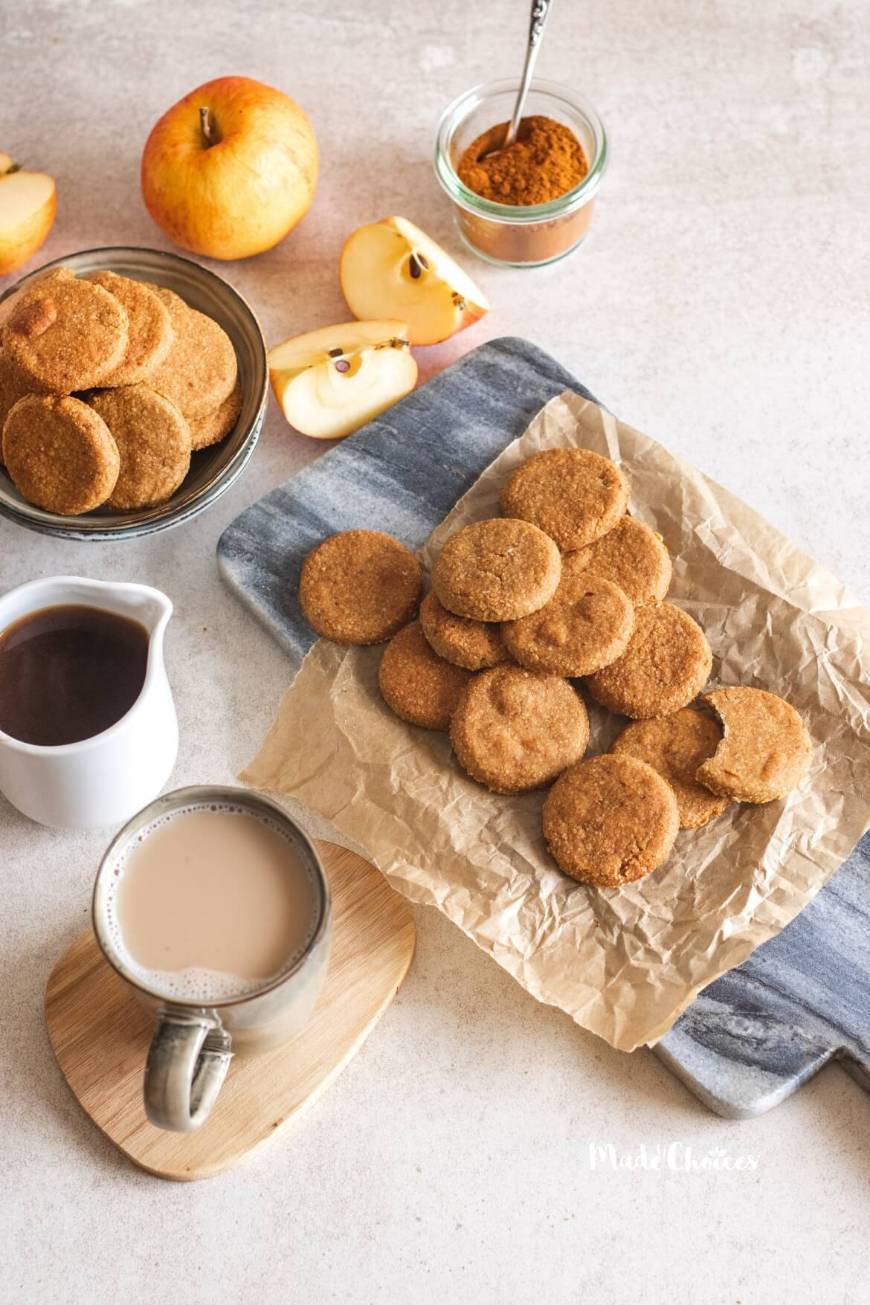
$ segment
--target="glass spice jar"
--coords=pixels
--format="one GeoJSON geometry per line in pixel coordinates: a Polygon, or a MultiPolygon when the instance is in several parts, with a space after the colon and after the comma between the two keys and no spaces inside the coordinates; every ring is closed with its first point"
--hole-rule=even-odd
{"type": "Polygon", "coordinates": [[[437,132],[435,156],[436,177],[453,203],[455,221],[464,243],[479,256],[493,264],[520,267],[541,266],[557,261],[579,246],[588,231],[599,186],[607,164],[607,140],[603,124],[590,104],[562,85],[542,79],[532,81],[523,116],[541,115],[566,124],[581,141],[590,169],[577,186],[546,203],[530,205],[507,204],[486,199],[463,184],[456,171],[465,150],[483,132],[511,117],[518,88],[516,80],[501,79],[474,87],[453,101],[442,115],[437,132]]]}

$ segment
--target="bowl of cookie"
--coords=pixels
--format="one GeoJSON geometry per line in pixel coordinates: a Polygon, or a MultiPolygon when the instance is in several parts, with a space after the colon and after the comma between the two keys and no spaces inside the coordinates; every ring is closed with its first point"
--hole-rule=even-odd
{"type": "Polygon", "coordinates": [[[0,300],[0,514],[28,528],[59,537],[100,540],[136,537],[175,526],[206,509],[239,477],[251,457],[262,427],[268,387],[265,345],[257,319],[243,298],[221,277],[181,256],[147,248],[107,247],[76,253],[40,268],[9,289],[0,300]]]}

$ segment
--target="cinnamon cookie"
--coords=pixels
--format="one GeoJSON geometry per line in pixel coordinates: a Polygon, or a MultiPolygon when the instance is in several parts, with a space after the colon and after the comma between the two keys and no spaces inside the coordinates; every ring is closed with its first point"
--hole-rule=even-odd
{"type": "Polygon", "coordinates": [[[107,500],[118,477],[120,461],[117,447],[102,418],[86,404],[72,397],[51,395],[29,395],[19,400],[8,415],[3,431],[3,452],[8,472],[15,486],[26,500],[48,511],[65,515],[77,515],[92,510],[107,500]]]}
{"type": "Polygon", "coordinates": [[[191,419],[189,423],[194,451],[209,447],[224,440],[236,426],[242,406],[242,389],[238,379],[230,394],[219,407],[204,417],[191,419]]]}
{"type": "Polygon", "coordinates": [[[167,308],[157,295],[144,283],[107,271],[89,273],[85,279],[99,285],[122,303],[128,316],[128,341],[122,361],[100,383],[106,387],[131,386],[145,381],[168,354],[173,336],[173,330],[167,308]]]}
{"type": "Polygon", "coordinates": [[[722,813],[730,803],[728,798],[714,795],[696,779],[697,768],[712,756],[722,738],[722,729],[715,720],[701,712],[684,707],[672,715],[662,718],[637,721],[626,727],[613,743],[611,751],[615,754],[633,757],[650,765],[670,784],[677,802],[680,828],[700,828],[722,813]]]}
{"type": "Polygon", "coordinates": [[[479,621],[500,621],[516,619],[539,609],[554,595],[561,573],[560,555],[552,539],[533,524],[516,519],[494,518],[469,525],[459,530],[447,540],[433,569],[432,586],[440,602],[456,615],[479,621]]]}
{"type": "Polygon", "coordinates": [[[172,403],[145,385],[141,384],[101,392],[91,398],[90,405],[106,424],[117,446],[120,457],[119,474],[108,504],[115,509],[136,509],[164,502],[175,492],[189,470],[191,450],[190,430],[182,415],[172,403]]]}
{"type": "Polygon", "coordinates": [[[419,621],[414,621],[402,629],[392,638],[384,651],[379,668],[379,687],[384,700],[394,713],[410,723],[433,730],[446,730],[463,690],[471,676],[471,672],[450,663],[437,655],[426,640],[419,621]]]}
{"type": "Polygon", "coordinates": [[[337,643],[356,645],[375,644],[387,640],[410,620],[418,604],[422,583],[421,567],[415,555],[392,536],[378,531],[352,530],[331,535],[307,555],[303,564],[299,588],[299,602],[306,620],[318,634],[337,643]]]}
{"type": "Polygon", "coordinates": [[[724,728],[724,735],[713,755],[699,766],[696,777],[713,792],[735,800],[755,804],[768,802],[782,797],[801,782],[808,770],[812,754],[812,744],[807,730],[797,711],[783,699],[769,692],[747,687],[733,687],[714,690],[702,696],[702,701],[716,712],[724,728]]]}
{"type": "Polygon", "coordinates": [[[608,754],[575,764],[558,780],[547,797],[543,810],[543,833],[556,863],[565,873],[580,882],[599,887],[618,887],[644,877],[664,862],[671,851],[679,827],[677,801],[668,783],[651,766],[631,756],[608,754]]]}
{"type": "Polygon", "coordinates": [[[473,778],[495,793],[518,793],[546,785],[585,753],[589,736],[588,718],[582,699],[563,678],[538,675],[517,666],[504,665],[479,673],[469,682],[449,724],[451,740],[459,764],[473,778]]]}
{"type": "Polygon", "coordinates": [[[205,315],[188,307],[177,295],[170,291],[159,296],[167,309],[174,334],[167,356],[151,374],[148,384],[172,401],[188,420],[198,420],[213,412],[230,396],[237,379],[237,360],[231,341],[219,324],[205,315]]]}
{"type": "Polygon", "coordinates": [[[476,621],[455,615],[443,606],[433,591],[424,598],[420,608],[420,622],[425,636],[436,653],[453,664],[475,671],[489,668],[509,660],[498,624],[476,621]]]}
{"type": "Polygon", "coordinates": [[[47,276],[23,293],[3,328],[3,346],[28,382],[37,390],[65,394],[100,386],[124,358],[128,339],[128,316],[121,302],[101,286],[72,276],[47,276]]]}
{"type": "Polygon", "coordinates": [[[671,581],[672,567],[670,556],[660,535],[638,520],[626,515],[601,539],[571,555],[579,566],[618,585],[636,606],[660,602],[665,596],[671,581]]]}
{"type": "Polygon", "coordinates": [[[5,351],[0,347],[0,464],[2,464],[2,432],[6,417],[16,403],[27,394],[33,392],[32,387],[5,351]]]}
{"type": "Polygon", "coordinates": [[[562,559],[561,579],[553,598],[541,610],[501,626],[506,647],[516,661],[529,669],[566,676],[585,676],[606,666],[622,655],[628,644],[635,622],[634,609],[628,598],[616,584],[586,571],[575,563],[576,554],[566,554],[562,559]]]}
{"type": "Polygon", "coordinates": [[[665,601],[661,605],[637,608],[635,628],[624,654],[610,665],[588,677],[585,682],[593,697],[610,710],[630,717],[643,719],[670,715],[693,700],[708,678],[712,663],[712,654],[704,632],[684,611],[665,601]]]}
{"type": "Polygon", "coordinates": [[[514,472],[503,489],[500,504],[505,515],[530,521],[548,534],[563,552],[584,547],[604,535],[616,525],[627,509],[629,494],[628,484],[620,468],[609,459],[587,449],[550,449],[533,455],[514,472]]]}

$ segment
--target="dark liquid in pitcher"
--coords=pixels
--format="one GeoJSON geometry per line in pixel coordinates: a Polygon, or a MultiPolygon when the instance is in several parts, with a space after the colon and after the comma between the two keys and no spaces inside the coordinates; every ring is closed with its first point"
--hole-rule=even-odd
{"type": "Polygon", "coordinates": [[[104,731],[120,719],[138,698],[144,683],[149,643],[148,633],[140,623],[113,613],[81,605],[53,606],[29,614],[0,632],[0,730],[20,741],[43,746],[55,746],[81,741],[104,731]]]}

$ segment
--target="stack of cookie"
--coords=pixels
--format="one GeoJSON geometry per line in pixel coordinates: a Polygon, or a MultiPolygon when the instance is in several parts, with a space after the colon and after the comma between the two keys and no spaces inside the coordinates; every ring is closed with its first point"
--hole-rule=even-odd
{"type": "Polygon", "coordinates": [[[138,509],[163,503],[175,493],[189,471],[192,452],[223,440],[236,425],[241,406],[236,354],[228,337],[216,321],[192,309],[171,291],[104,271],[80,278],[66,267],[50,272],[19,295],[0,335],[0,449],[8,474],[22,497],[43,509],[63,515],[79,515],[105,504],[116,510],[138,509]]]}
{"type": "Polygon", "coordinates": [[[734,801],[757,803],[781,797],[803,778],[810,761],[810,740],[797,712],[776,695],[750,688],[714,689],[693,706],[711,672],[712,653],[703,631],[683,610],[665,601],[672,565],[661,536],[627,514],[629,487],[618,465],[586,449],[557,449],[535,454],[515,471],[501,493],[504,516],[468,525],[449,538],[433,568],[431,592],[419,603],[424,578],[415,556],[399,542],[377,531],[351,531],[329,537],[306,558],[300,582],[301,609],[317,633],[344,644],[368,644],[388,640],[378,672],[382,697],[394,712],[414,725],[449,731],[455,757],[467,774],[496,794],[520,793],[553,784],[543,808],[543,833],[559,868],[583,883],[613,887],[641,878],[666,860],[680,828],[701,828],[734,801]],[[588,713],[576,681],[602,706],[632,719],[606,754],[583,761],[589,739],[588,713]]]}

